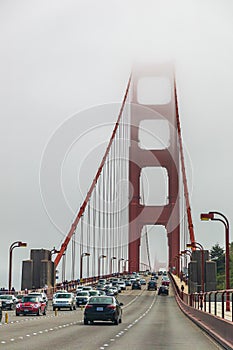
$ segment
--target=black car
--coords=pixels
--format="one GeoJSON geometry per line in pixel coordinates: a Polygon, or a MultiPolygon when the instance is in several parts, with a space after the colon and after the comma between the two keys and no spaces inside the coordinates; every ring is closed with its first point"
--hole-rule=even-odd
{"type": "Polygon", "coordinates": [[[162,285],[159,287],[158,294],[159,295],[168,295],[169,294],[169,290],[168,286],[162,285]]]}
{"type": "Polygon", "coordinates": [[[121,306],[124,304],[118,302],[118,301],[115,297],[111,296],[98,296],[96,297],[91,297],[85,307],[84,314],[84,325],[87,325],[89,322],[92,323],[95,321],[110,321],[117,325],[122,322],[122,310],[121,306]]]}
{"type": "Polygon", "coordinates": [[[137,289],[141,290],[141,285],[139,281],[134,281],[132,284],[132,291],[133,289],[137,289]]]}
{"type": "Polygon", "coordinates": [[[157,282],[153,280],[152,280],[150,281],[149,281],[147,286],[147,290],[152,290],[156,291],[157,289],[157,282]]]}

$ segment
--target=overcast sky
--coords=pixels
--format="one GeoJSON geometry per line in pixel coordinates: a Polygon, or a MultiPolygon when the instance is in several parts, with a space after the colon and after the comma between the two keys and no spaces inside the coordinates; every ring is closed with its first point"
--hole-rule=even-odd
{"type": "MultiPolygon", "coordinates": [[[[192,210],[196,239],[208,249],[217,242],[224,247],[224,231],[222,225],[215,222],[205,223],[199,221],[200,211],[221,210],[233,223],[232,196],[233,167],[232,163],[233,139],[232,135],[233,117],[233,5],[231,0],[200,0],[166,1],[162,0],[126,1],[36,0],[2,0],[0,4],[0,97],[1,103],[0,156],[1,162],[0,185],[1,190],[0,219],[1,244],[0,249],[0,286],[8,286],[8,252],[10,244],[17,240],[28,241],[28,248],[16,249],[14,253],[13,286],[20,288],[21,260],[29,258],[29,249],[59,247],[61,242],[68,229],[83,198],[76,193],[72,198],[72,187],[78,187],[76,174],[79,162],[87,158],[93,146],[90,130],[97,130],[95,137],[99,145],[108,139],[111,128],[102,124],[111,123],[116,119],[117,104],[121,102],[133,62],[149,63],[173,61],[176,69],[180,115],[184,142],[190,159],[189,174],[192,210]],[[63,227],[55,220],[64,204],[64,197],[56,202],[58,210],[54,217],[47,212],[41,196],[40,175],[40,165],[47,147],[53,140],[53,134],[65,131],[67,138],[64,144],[68,149],[76,131],[69,124],[70,119],[76,121],[77,135],[82,135],[82,146],[75,150],[76,161],[67,165],[66,182],[76,181],[64,194],[70,206],[61,219],[63,227]],[[104,113],[104,117],[90,112],[86,118],[85,111],[106,104],[111,106],[110,113],[104,113]]],[[[160,259],[166,258],[165,234],[158,233],[159,249],[153,253],[160,259]]],[[[52,181],[50,177],[47,186],[42,188],[53,205],[52,181]]],[[[90,180],[96,169],[94,163],[88,174],[90,180]]]]}

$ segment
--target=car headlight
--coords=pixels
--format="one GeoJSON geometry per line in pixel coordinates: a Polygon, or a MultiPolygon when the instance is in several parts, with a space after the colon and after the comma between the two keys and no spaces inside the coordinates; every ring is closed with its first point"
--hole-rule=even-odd
{"type": "Polygon", "coordinates": [[[31,305],[34,306],[35,308],[39,308],[40,306],[40,304],[33,304],[35,305],[31,305]]]}
{"type": "Polygon", "coordinates": [[[17,303],[16,308],[20,308],[20,306],[22,305],[18,304],[17,303]]]}

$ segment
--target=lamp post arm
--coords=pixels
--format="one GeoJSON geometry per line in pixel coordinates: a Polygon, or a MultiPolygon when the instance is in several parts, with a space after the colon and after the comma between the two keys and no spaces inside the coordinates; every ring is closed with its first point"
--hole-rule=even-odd
{"type": "MultiPolygon", "coordinates": [[[[227,226],[229,230],[229,222],[226,216],[220,212],[216,211],[212,211],[208,213],[212,214],[216,214],[219,215],[224,218],[225,222],[224,224],[227,225],[227,226]]],[[[216,220],[217,222],[217,220],[220,221],[220,219],[213,218],[212,220],[216,220]]]]}

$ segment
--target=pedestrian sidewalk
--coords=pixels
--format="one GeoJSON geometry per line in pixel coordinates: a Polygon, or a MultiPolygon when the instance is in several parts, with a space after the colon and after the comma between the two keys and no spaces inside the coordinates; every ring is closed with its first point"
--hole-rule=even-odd
{"type": "Polygon", "coordinates": [[[183,292],[186,294],[188,294],[188,285],[186,285],[184,281],[181,282],[180,278],[176,275],[172,274],[173,277],[176,283],[180,290],[181,290],[181,287],[183,284],[184,288],[183,292]]]}

